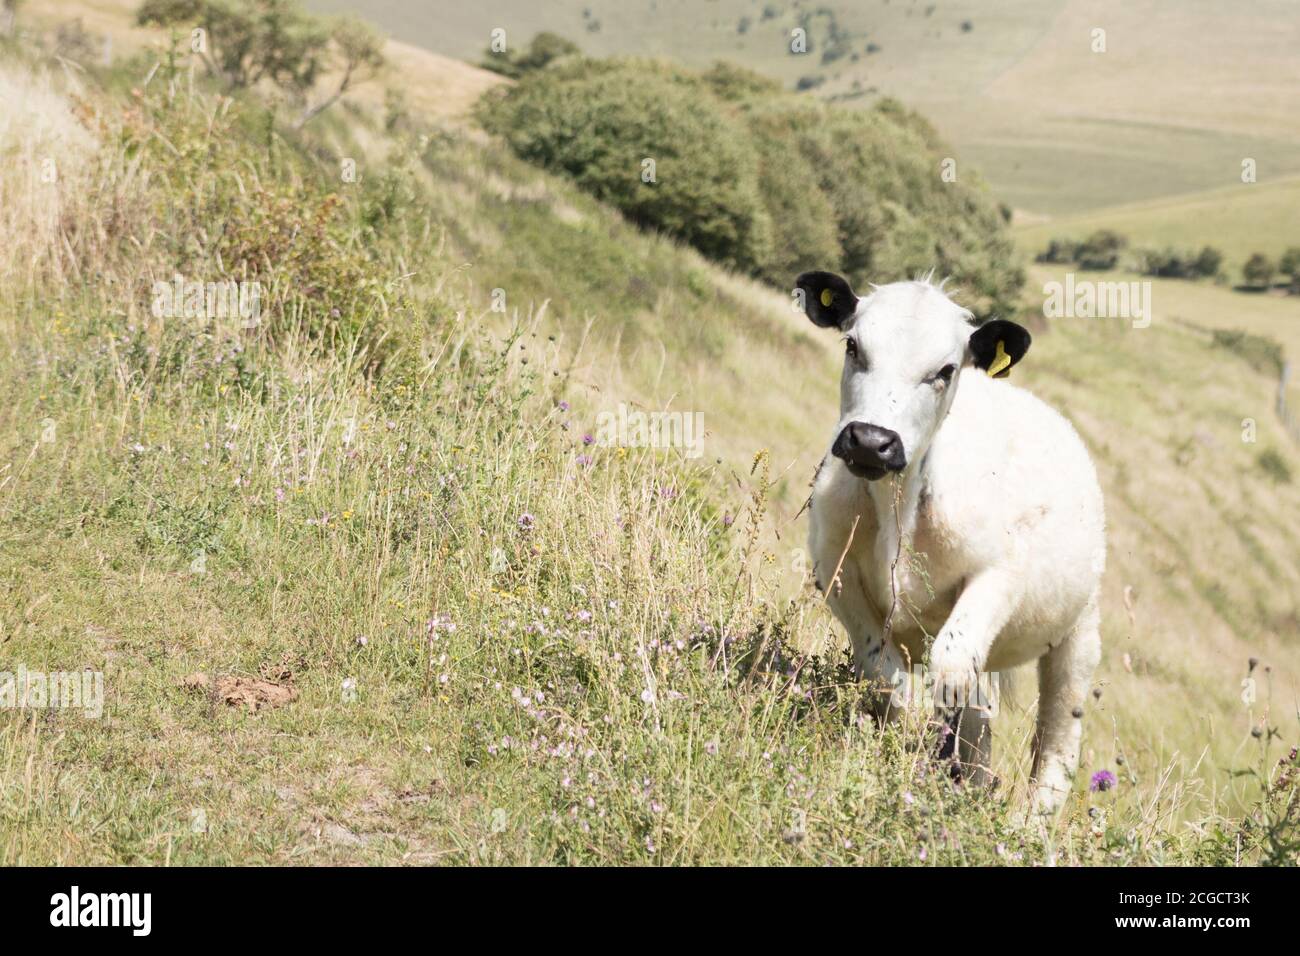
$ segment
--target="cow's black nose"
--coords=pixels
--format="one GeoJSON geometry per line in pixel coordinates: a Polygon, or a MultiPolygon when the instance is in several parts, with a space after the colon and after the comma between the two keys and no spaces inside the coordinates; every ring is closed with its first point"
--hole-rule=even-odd
{"type": "Polygon", "coordinates": [[[844,461],[852,474],[870,480],[877,480],[890,471],[902,471],[906,464],[906,456],[900,436],[894,431],[863,422],[852,422],[843,428],[832,446],[832,454],[844,461]]]}

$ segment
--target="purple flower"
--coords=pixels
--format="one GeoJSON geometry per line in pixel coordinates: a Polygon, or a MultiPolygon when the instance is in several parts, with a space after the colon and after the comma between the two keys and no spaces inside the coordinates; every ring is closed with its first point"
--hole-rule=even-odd
{"type": "Polygon", "coordinates": [[[595,439],[590,433],[584,434],[582,441],[584,445],[589,446],[595,443],[595,439]]]}
{"type": "Polygon", "coordinates": [[[568,411],[570,407],[569,403],[563,399],[558,402],[558,406],[561,411],[568,411]]]}
{"type": "Polygon", "coordinates": [[[1118,782],[1115,774],[1108,770],[1102,770],[1097,772],[1091,777],[1090,788],[1090,792],[1103,792],[1112,789],[1118,782]]]}
{"type": "Polygon", "coordinates": [[[729,527],[733,524],[734,520],[733,516],[729,514],[725,514],[723,518],[723,523],[724,527],[729,527]]]}
{"type": "Polygon", "coordinates": [[[429,642],[438,641],[440,632],[445,631],[449,633],[456,631],[456,626],[448,614],[437,614],[426,622],[426,631],[429,642]]]}
{"type": "Polygon", "coordinates": [[[577,456],[576,461],[580,466],[587,467],[592,464],[592,458],[589,456],[584,454],[577,456]]]}
{"type": "Polygon", "coordinates": [[[534,517],[529,513],[525,512],[518,517],[518,526],[520,530],[527,532],[533,528],[535,521],[534,517]]]}

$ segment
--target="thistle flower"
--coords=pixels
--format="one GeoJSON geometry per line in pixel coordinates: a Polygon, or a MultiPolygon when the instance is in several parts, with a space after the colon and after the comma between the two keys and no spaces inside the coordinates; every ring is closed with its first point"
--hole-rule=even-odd
{"type": "Polygon", "coordinates": [[[1089,788],[1091,792],[1103,792],[1112,789],[1118,782],[1115,774],[1108,770],[1101,770],[1092,775],[1089,788]]]}

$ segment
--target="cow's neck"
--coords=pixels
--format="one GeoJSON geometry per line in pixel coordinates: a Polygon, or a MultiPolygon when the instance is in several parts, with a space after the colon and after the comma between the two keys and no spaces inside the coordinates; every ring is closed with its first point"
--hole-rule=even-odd
{"type": "Polygon", "coordinates": [[[876,519],[877,536],[874,549],[878,565],[884,567],[888,579],[888,569],[894,567],[902,550],[914,535],[921,501],[928,479],[928,452],[915,465],[907,468],[900,474],[867,484],[868,495],[871,501],[876,519]]]}

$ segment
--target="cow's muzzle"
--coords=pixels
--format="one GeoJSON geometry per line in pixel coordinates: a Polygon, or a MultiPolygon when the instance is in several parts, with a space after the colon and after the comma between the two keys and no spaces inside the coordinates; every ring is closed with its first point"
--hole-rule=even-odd
{"type": "Polygon", "coordinates": [[[900,472],[906,467],[906,457],[902,440],[896,432],[878,426],[860,422],[852,422],[842,429],[832,446],[832,454],[844,461],[849,471],[855,476],[872,481],[880,479],[890,472],[900,472]]]}

